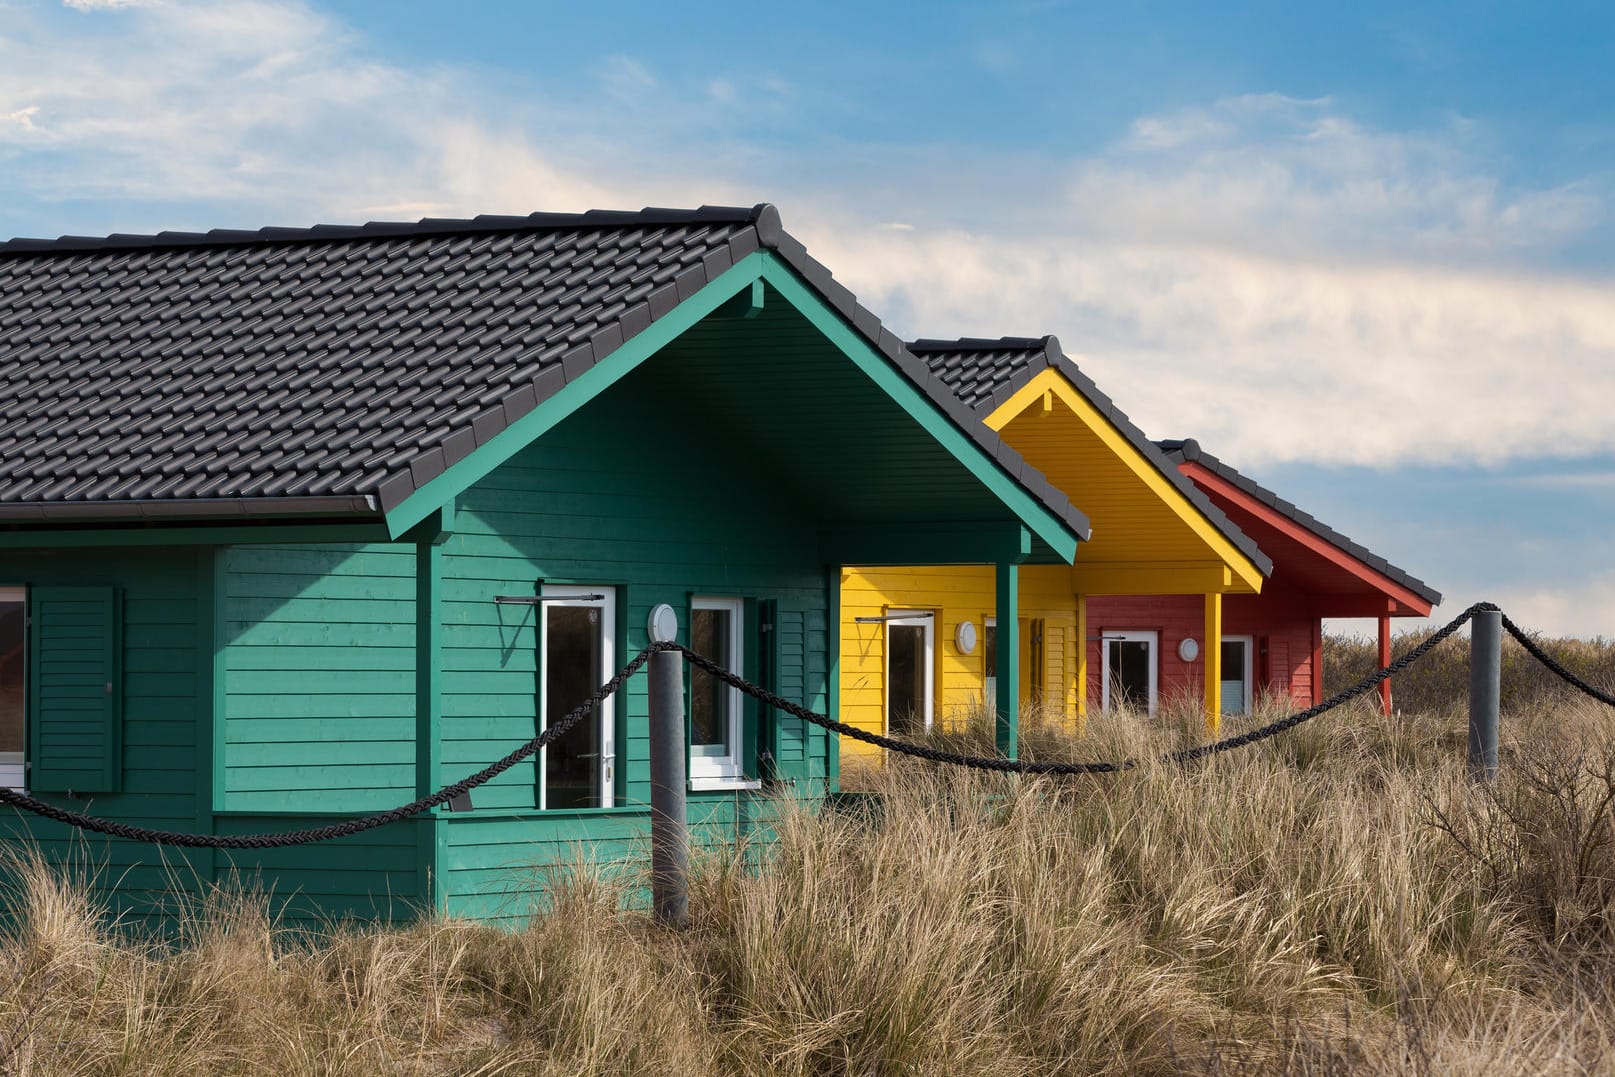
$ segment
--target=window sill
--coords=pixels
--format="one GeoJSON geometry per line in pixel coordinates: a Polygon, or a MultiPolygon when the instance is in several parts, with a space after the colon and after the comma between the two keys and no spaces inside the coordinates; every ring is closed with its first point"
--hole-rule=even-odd
{"type": "Polygon", "coordinates": [[[761,780],[736,777],[693,777],[688,780],[688,789],[692,792],[755,790],[762,788],[761,780]]]}

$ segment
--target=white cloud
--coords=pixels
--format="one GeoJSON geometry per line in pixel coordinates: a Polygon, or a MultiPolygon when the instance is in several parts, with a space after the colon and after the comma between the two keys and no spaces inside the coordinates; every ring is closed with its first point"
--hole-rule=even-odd
{"type": "MultiPolygon", "coordinates": [[[[0,43],[0,118],[0,153],[10,152],[5,185],[42,199],[100,199],[126,206],[188,204],[195,219],[124,220],[120,229],[354,220],[370,216],[512,212],[627,204],[650,193],[656,181],[617,182],[618,170],[570,165],[561,152],[541,152],[544,107],[500,108],[455,71],[415,71],[373,60],[345,26],[300,4],[260,0],[229,0],[210,4],[169,3],[137,8],[112,33],[54,25],[47,17],[19,23],[0,43]]],[[[622,57],[603,76],[622,92],[653,77],[632,61],[622,57]]],[[[589,153],[576,139],[558,139],[583,158],[589,153]]]]}
{"type": "MultiPolygon", "coordinates": [[[[1059,334],[1065,347],[1145,430],[1156,436],[1194,436],[1241,467],[1296,460],[1391,467],[1408,463],[1498,463],[1515,458],[1615,453],[1607,405],[1615,394],[1615,282],[1534,267],[1606,219],[1606,200],[1582,185],[1512,192],[1472,157],[1463,121],[1435,133],[1377,132],[1336,113],[1332,101],[1249,96],[1138,122],[1112,150],[1072,164],[1063,182],[1016,196],[966,229],[933,222],[903,235],[864,227],[844,210],[821,204],[821,221],[803,228],[818,256],[877,310],[898,311],[908,332],[936,335],[1059,334]]],[[[1003,173],[1026,172],[1026,162],[1005,163],[1003,173]]]]}
{"type": "Polygon", "coordinates": [[[1295,460],[1391,466],[1402,463],[1498,463],[1517,456],[1576,455],[1615,451],[1607,404],[1615,398],[1615,291],[1600,283],[1509,272],[1300,260],[1205,246],[1146,244],[1109,238],[1038,247],[985,235],[925,231],[822,234],[814,245],[820,257],[875,308],[901,307],[914,329],[933,336],[1057,332],[1069,352],[1084,354],[1083,367],[1148,431],[1157,436],[1197,436],[1213,451],[1244,466],[1295,460]]]}
{"type": "Polygon", "coordinates": [[[600,77],[605,91],[627,104],[643,100],[646,94],[658,87],[658,80],[654,73],[641,61],[625,55],[615,55],[607,58],[601,68],[600,77]]]}
{"type": "Polygon", "coordinates": [[[151,2],[151,0],[62,0],[63,6],[81,11],[103,10],[130,7],[151,2]]]}
{"type": "Polygon", "coordinates": [[[1520,586],[1504,590],[1493,600],[1523,629],[1558,637],[1615,637],[1615,572],[1605,571],[1584,580],[1553,587],[1520,586]]]}
{"type": "Polygon", "coordinates": [[[716,69],[688,88],[669,84],[638,57],[606,56],[597,69],[600,93],[566,101],[498,93],[469,73],[380,62],[344,24],[295,2],[227,0],[134,7],[101,32],[95,20],[20,18],[0,41],[0,147],[8,188],[36,199],[105,200],[126,208],[117,228],[234,226],[654,204],[778,201],[792,230],[896,328],[918,336],[1057,333],[1090,373],[1151,435],[1192,435],[1243,467],[1293,460],[1389,465],[1615,452],[1604,402],[1615,399],[1615,293],[1608,281],[1531,269],[1606,219],[1607,198],[1586,183],[1516,190],[1489,170],[1469,120],[1422,132],[1381,131],[1355,120],[1331,100],[1249,95],[1138,120],[1114,146],[1088,157],[970,147],[805,146],[794,157],[728,137],[729,95],[792,92],[775,74],[748,83],[716,69]]]}
{"type": "Polygon", "coordinates": [[[1570,490],[1600,492],[1615,492],[1615,471],[1559,472],[1518,476],[1508,480],[1511,484],[1529,488],[1556,490],[1570,490]]]}
{"type": "Polygon", "coordinates": [[[1324,247],[1331,253],[1445,258],[1546,247],[1573,237],[1605,216],[1604,200],[1577,185],[1511,193],[1475,156],[1473,124],[1459,119],[1428,133],[1373,130],[1340,113],[1331,99],[1301,100],[1275,95],[1251,95],[1136,121],[1130,134],[1107,153],[1076,165],[1066,217],[1075,228],[1139,240],[1208,242],[1240,249],[1302,254],[1324,247]]]}

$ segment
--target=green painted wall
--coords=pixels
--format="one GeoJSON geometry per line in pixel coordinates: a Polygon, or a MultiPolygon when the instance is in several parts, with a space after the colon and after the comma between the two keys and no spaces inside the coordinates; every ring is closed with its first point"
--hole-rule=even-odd
{"type": "MultiPolygon", "coordinates": [[[[200,716],[198,635],[207,619],[199,591],[197,554],[191,550],[119,550],[0,550],[0,582],[31,587],[68,586],[112,586],[121,591],[123,631],[119,692],[122,698],[124,772],[121,793],[76,797],[54,794],[41,796],[65,807],[148,826],[190,830],[204,807],[196,781],[195,733],[200,716]]],[[[136,918],[166,902],[171,888],[194,891],[211,869],[211,859],[78,834],[61,825],[0,807],[0,832],[12,842],[34,841],[49,858],[72,865],[102,888],[117,884],[120,910],[136,918]]]]}
{"type": "Polygon", "coordinates": [[[349,544],[324,546],[241,546],[222,549],[224,674],[223,773],[220,807],[227,810],[360,812],[384,809],[413,798],[415,786],[415,563],[412,545],[349,544]]]}
{"type": "MultiPolygon", "coordinates": [[[[465,773],[535,734],[537,727],[537,609],[493,603],[494,595],[532,595],[539,581],[616,587],[619,663],[645,646],[647,613],[661,601],[684,611],[691,592],[778,602],[782,690],[790,697],[821,709],[828,704],[827,587],[815,533],[775,478],[750,465],[747,450],[725,438],[723,425],[661,408],[661,397],[638,375],[627,378],[461,496],[445,556],[443,771],[449,776],[465,773]]],[[[642,676],[632,681],[617,712],[618,808],[548,812],[536,810],[536,771],[528,762],[473,794],[475,811],[445,815],[444,903],[451,913],[486,917],[519,916],[531,910],[546,870],[579,858],[641,868],[648,849],[649,764],[646,684],[642,676]]],[[[820,729],[786,718],[775,735],[782,774],[802,796],[822,792],[834,744],[820,729]]],[[[697,844],[724,845],[756,829],[761,808],[757,794],[690,794],[697,844]]]]}
{"type": "MultiPolygon", "coordinates": [[[[301,544],[62,551],[0,550],[0,582],[35,586],[102,584],[122,595],[123,793],[67,802],[97,815],[177,830],[248,832],[296,828],[407,801],[416,785],[416,562],[413,544],[301,544]]],[[[712,426],[660,411],[654,381],[629,377],[461,497],[452,536],[443,547],[441,776],[447,781],[486,765],[536,733],[539,685],[535,607],[494,604],[495,594],[531,595],[539,581],[611,585],[618,594],[618,664],[645,646],[648,609],[663,600],[683,611],[692,592],[772,601],[777,605],[778,679],[783,694],[819,709],[828,707],[829,582],[819,559],[817,527],[799,520],[790,494],[712,426]]],[[[311,923],[327,916],[405,918],[427,901],[460,915],[520,918],[539,903],[547,873],[581,858],[641,871],[648,843],[649,769],[645,680],[632,681],[617,714],[617,809],[537,811],[535,767],[526,763],[474,794],[475,811],[440,815],[325,845],[250,854],[180,854],[134,843],[70,837],[58,826],[6,814],[10,834],[29,833],[56,858],[89,860],[118,891],[118,909],[139,918],[175,911],[178,895],[227,878],[275,893],[280,914],[311,923]]],[[[720,850],[765,834],[770,804],[758,793],[691,794],[695,845],[720,850]]],[[[819,730],[786,718],[769,730],[783,791],[816,796],[833,770],[834,741],[819,730]]]]}
{"type": "MultiPolygon", "coordinates": [[[[122,704],[122,790],[77,797],[41,793],[43,799],[95,816],[162,829],[195,832],[258,832],[316,825],[330,817],[306,814],[214,811],[214,684],[225,670],[224,655],[215,656],[215,639],[266,641],[267,627],[230,633],[214,610],[247,614],[249,603],[269,612],[286,609],[286,599],[255,583],[234,599],[216,587],[225,580],[224,565],[262,564],[262,550],[240,557],[205,546],[0,551],[0,581],[27,586],[109,586],[119,590],[122,614],[118,691],[122,704]]],[[[415,823],[389,828],[322,846],[237,854],[167,848],[87,834],[7,808],[0,810],[0,831],[12,852],[30,843],[97,889],[126,923],[164,926],[213,881],[231,878],[274,894],[276,911],[290,922],[316,923],[330,917],[407,918],[419,904],[423,883],[415,823]]],[[[266,623],[296,626],[285,647],[273,646],[283,665],[339,665],[341,651],[308,637],[313,620],[287,621],[283,613],[266,623]]],[[[330,551],[291,551],[283,563],[306,566],[330,551]]],[[[281,690],[291,697],[307,671],[288,673],[281,690]]],[[[327,626],[340,640],[339,620],[327,626]]],[[[260,691],[245,698],[263,700],[269,693],[260,691]]]]}

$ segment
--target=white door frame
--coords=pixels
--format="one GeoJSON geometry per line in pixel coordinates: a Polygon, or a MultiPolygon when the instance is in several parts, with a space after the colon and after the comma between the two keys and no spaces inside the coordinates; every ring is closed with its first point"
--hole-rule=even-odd
{"type": "MultiPolygon", "coordinates": [[[[724,692],[726,704],[726,731],[729,750],[727,756],[696,755],[693,742],[689,745],[688,776],[692,783],[707,781],[738,781],[743,777],[744,697],[739,688],[727,687],[724,692]]],[[[744,600],[740,598],[698,595],[692,597],[690,607],[692,614],[697,610],[714,610],[727,612],[730,618],[727,645],[730,672],[744,676],[745,637],[744,600]]]]}
{"type": "MultiPolygon", "coordinates": [[[[0,786],[18,791],[25,791],[27,771],[26,761],[28,734],[27,704],[29,691],[34,687],[28,683],[27,669],[29,660],[28,649],[29,643],[26,617],[25,616],[21,660],[23,664],[24,696],[23,749],[16,752],[0,752],[0,786]]],[[[26,614],[27,604],[27,589],[20,586],[0,586],[0,601],[22,603],[26,614]]]]}
{"type": "Polygon", "coordinates": [[[983,616],[982,656],[984,676],[983,705],[990,710],[996,707],[997,694],[996,648],[1000,641],[997,637],[997,616],[983,616]],[[989,627],[994,633],[994,664],[989,666],[986,661],[986,648],[985,643],[986,631],[989,627]]]}
{"type": "Polygon", "coordinates": [[[922,714],[924,731],[930,733],[934,718],[935,641],[936,612],[927,610],[888,610],[885,619],[886,630],[884,641],[883,713],[884,733],[891,735],[890,692],[891,683],[890,660],[890,630],[892,626],[920,627],[924,628],[923,677],[923,701],[922,714]]]}
{"type": "MultiPolygon", "coordinates": [[[[1253,672],[1254,636],[1245,634],[1224,634],[1221,642],[1239,642],[1244,644],[1244,658],[1242,671],[1244,694],[1241,710],[1236,714],[1249,714],[1254,703],[1253,694],[1253,672]]],[[[1227,682],[1225,669],[1222,681],[1227,682]]],[[[1226,709],[1226,699],[1222,704],[1226,709]]],[[[1224,714],[1229,714],[1224,708],[1224,714]]]]}
{"type": "MultiPolygon", "coordinates": [[[[610,586],[546,585],[542,586],[540,610],[543,618],[540,651],[539,731],[548,728],[548,635],[547,612],[551,607],[572,607],[593,608],[600,611],[601,655],[602,681],[616,671],[615,646],[615,588],[610,586]]],[[[595,713],[599,724],[600,751],[596,769],[600,807],[614,807],[615,747],[615,695],[606,697],[595,713]]],[[[538,752],[539,808],[543,811],[547,798],[547,747],[538,752]]]]}
{"type": "Polygon", "coordinates": [[[1154,715],[1158,701],[1159,632],[1154,630],[1120,630],[1106,629],[1100,633],[1104,644],[1101,656],[1102,684],[1102,710],[1109,711],[1112,707],[1112,698],[1109,655],[1110,641],[1144,642],[1149,645],[1147,714],[1154,715]]]}

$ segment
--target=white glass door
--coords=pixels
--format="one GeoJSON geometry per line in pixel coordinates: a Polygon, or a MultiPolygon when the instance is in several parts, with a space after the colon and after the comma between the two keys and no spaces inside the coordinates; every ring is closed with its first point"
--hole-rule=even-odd
{"type": "MultiPolygon", "coordinates": [[[[614,639],[615,596],[613,587],[544,586],[541,607],[544,619],[541,664],[542,725],[547,728],[592,696],[615,670],[614,639]]],[[[612,807],[615,781],[614,699],[609,697],[557,741],[543,749],[540,764],[541,805],[546,808],[612,807]]]]}
{"type": "Polygon", "coordinates": [[[1221,645],[1221,680],[1220,685],[1221,713],[1226,716],[1237,716],[1249,713],[1252,703],[1252,668],[1253,638],[1249,636],[1224,636],[1221,645]]]}
{"type": "Polygon", "coordinates": [[[933,718],[934,652],[934,614],[927,612],[897,611],[887,618],[886,716],[888,732],[894,735],[913,735],[929,731],[933,718]]]}
{"type": "Polygon", "coordinates": [[[1105,659],[1102,689],[1102,705],[1105,710],[1127,708],[1153,715],[1157,701],[1157,655],[1158,633],[1153,631],[1107,631],[1103,633],[1105,659]]]}
{"type": "Polygon", "coordinates": [[[26,723],[26,645],[25,592],[20,587],[0,587],[0,786],[20,790],[25,786],[26,723]]]}

